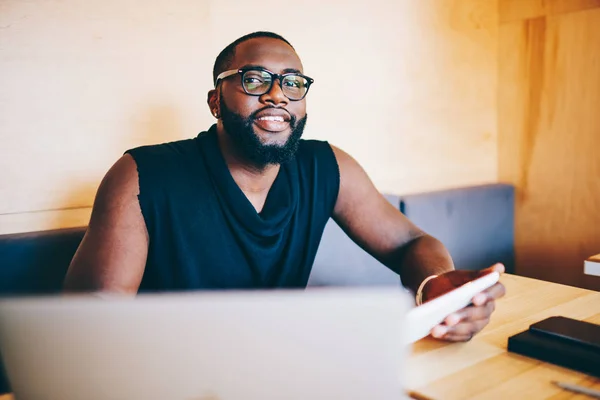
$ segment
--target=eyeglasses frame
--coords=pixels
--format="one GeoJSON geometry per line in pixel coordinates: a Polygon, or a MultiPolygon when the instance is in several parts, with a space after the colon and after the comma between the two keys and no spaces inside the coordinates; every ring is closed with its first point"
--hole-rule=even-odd
{"type": "Polygon", "coordinates": [[[291,72],[282,74],[278,74],[264,68],[254,67],[244,67],[246,68],[234,69],[225,71],[218,75],[215,82],[215,89],[220,81],[234,75],[239,74],[242,88],[247,95],[256,96],[261,96],[267,93],[272,89],[273,83],[278,80],[283,93],[283,85],[282,87],[283,80],[286,76],[295,75],[306,79],[307,83],[307,89],[303,96],[299,99],[292,99],[287,96],[290,101],[300,101],[305,98],[314,80],[306,75],[296,72],[291,72]],[[267,91],[262,94],[254,94],[247,91],[243,83],[243,75],[249,71],[259,71],[266,72],[272,76],[271,83],[267,91]]]}

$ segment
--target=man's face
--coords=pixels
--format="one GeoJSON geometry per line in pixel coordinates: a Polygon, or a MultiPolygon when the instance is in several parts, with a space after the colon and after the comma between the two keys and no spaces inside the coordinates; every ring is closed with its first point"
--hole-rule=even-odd
{"type": "MultiPolygon", "coordinates": [[[[274,82],[269,92],[259,96],[247,95],[241,84],[241,78],[239,74],[220,81],[217,91],[220,114],[224,129],[241,155],[259,167],[263,167],[269,164],[280,164],[292,158],[296,150],[306,122],[306,99],[291,101],[283,94],[278,79],[274,82]]],[[[302,65],[295,51],[283,41],[269,38],[255,38],[242,43],[237,47],[231,70],[250,66],[263,68],[280,74],[294,70],[302,72],[302,65]]]]}

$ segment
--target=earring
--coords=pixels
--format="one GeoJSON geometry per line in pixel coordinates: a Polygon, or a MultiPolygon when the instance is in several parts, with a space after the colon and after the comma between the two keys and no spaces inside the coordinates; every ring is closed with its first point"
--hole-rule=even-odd
{"type": "Polygon", "coordinates": [[[213,112],[213,116],[218,119],[219,117],[218,113],[216,109],[214,109],[213,112]]]}

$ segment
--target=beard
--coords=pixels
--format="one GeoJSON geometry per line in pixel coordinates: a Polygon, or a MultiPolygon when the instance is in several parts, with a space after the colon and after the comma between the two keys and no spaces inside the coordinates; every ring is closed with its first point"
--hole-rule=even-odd
{"type": "Polygon", "coordinates": [[[254,130],[253,122],[258,111],[246,118],[230,110],[226,105],[221,96],[220,107],[221,117],[225,130],[231,139],[236,151],[243,157],[257,168],[262,169],[270,164],[282,164],[289,161],[294,158],[307,120],[307,115],[299,119],[292,115],[289,123],[291,132],[287,140],[284,144],[264,144],[254,130]]]}

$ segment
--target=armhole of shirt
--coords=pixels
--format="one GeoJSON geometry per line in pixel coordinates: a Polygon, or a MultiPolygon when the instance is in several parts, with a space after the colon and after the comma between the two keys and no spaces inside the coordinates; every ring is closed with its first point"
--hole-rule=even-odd
{"type": "Polygon", "coordinates": [[[333,193],[330,206],[328,211],[332,217],[339,194],[341,176],[340,178],[340,171],[338,162],[334,152],[331,146],[328,142],[324,142],[326,148],[325,151],[328,155],[328,157],[331,161],[331,167],[327,167],[332,169],[333,185],[333,193]]]}
{"type": "Polygon", "coordinates": [[[139,192],[137,196],[143,218],[150,238],[152,238],[153,228],[151,200],[152,196],[149,192],[151,187],[148,181],[151,174],[147,169],[143,148],[134,148],[126,151],[124,154],[129,154],[133,159],[135,163],[137,171],[138,179],[139,192]]]}

